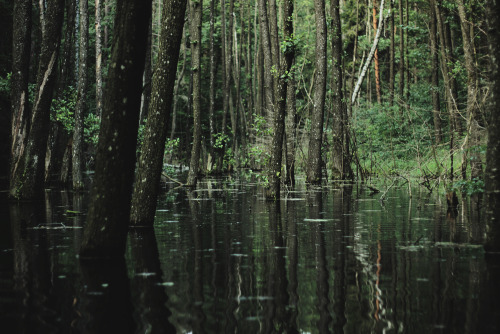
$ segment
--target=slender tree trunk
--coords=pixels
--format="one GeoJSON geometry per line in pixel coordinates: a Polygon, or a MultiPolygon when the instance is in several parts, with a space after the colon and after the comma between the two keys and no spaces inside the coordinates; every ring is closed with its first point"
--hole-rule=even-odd
{"type": "Polygon", "coordinates": [[[404,93],[405,83],[405,55],[404,32],[404,17],[403,0],[399,0],[399,26],[400,24],[399,32],[400,38],[399,49],[400,53],[399,68],[399,98],[403,105],[406,105],[406,101],[403,101],[404,97],[405,97],[404,93]]]}
{"type": "Polygon", "coordinates": [[[181,69],[177,76],[176,82],[173,95],[172,119],[171,126],[170,140],[174,139],[176,128],[177,108],[179,97],[179,90],[184,77],[186,66],[187,60],[186,62],[187,54],[185,44],[188,39],[187,37],[187,30],[184,26],[183,30],[184,32],[184,42],[181,40],[180,52],[182,52],[183,56],[181,69]]]}
{"type": "Polygon", "coordinates": [[[146,51],[144,72],[143,79],[143,90],[142,97],[141,110],[139,124],[143,124],[145,118],[148,113],[151,98],[152,84],[152,37],[152,17],[149,24],[147,42],[146,51]]]}
{"type": "Polygon", "coordinates": [[[30,126],[29,94],[28,90],[31,40],[32,14],[32,0],[20,0],[14,2],[13,17],[14,24],[13,29],[12,73],[11,84],[11,106],[12,110],[11,129],[11,145],[10,188],[14,190],[15,184],[15,180],[19,166],[23,157],[30,126]]]}
{"type": "Polygon", "coordinates": [[[280,64],[275,65],[278,69],[277,78],[277,89],[275,93],[276,101],[276,108],[274,114],[274,133],[272,139],[270,166],[268,173],[269,186],[266,191],[266,198],[277,200],[280,198],[281,177],[281,167],[283,152],[283,143],[285,127],[286,101],[287,89],[288,81],[290,77],[290,70],[293,62],[294,52],[293,27],[293,0],[286,0],[282,2],[283,10],[283,40],[292,44],[286,47],[280,60],[280,64]]]}
{"type": "Polygon", "coordinates": [[[37,79],[36,99],[33,108],[30,129],[22,158],[12,175],[10,192],[10,196],[19,199],[33,199],[41,195],[43,191],[45,161],[50,122],[50,109],[55,83],[63,18],[64,16],[64,0],[53,0],[47,2],[42,16],[44,20],[41,22],[43,29],[42,41],[37,79]]]}
{"type": "Polygon", "coordinates": [[[442,137],[440,111],[439,79],[438,51],[437,42],[437,35],[436,18],[435,11],[431,0],[430,17],[430,41],[431,63],[431,89],[433,112],[434,134],[435,142],[437,145],[441,143],[442,137]]]}
{"type": "Polygon", "coordinates": [[[311,184],[321,184],[322,178],[322,167],[323,163],[322,156],[322,147],[323,131],[324,113],[326,90],[327,62],[326,58],[327,54],[327,34],[326,25],[325,4],[324,0],[314,0],[315,11],[316,31],[316,42],[315,81],[313,103],[313,113],[311,117],[311,129],[309,139],[309,154],[308,161],[307,182],[311,184]]]}
{"type": "Polygon", "coordinates": [[[88,0],[79,0],[80,24],[79,71],[77,102],[75,112],[75,123],[73,135],[72,167],[73,189],[78,190],[83,188],[83,163],[83,130],[84,132],[83,124],[86,107],[87,91],[88,82],[87,75],[88,38],[89,32],[88,0]]]}
{"type": "Polygon", "coordinates": [[[406,79],[405,86],[405,94],[404,98],[405,102],[405,107],[407,111],[409,106],[410,90],[410,79],[409,46],[409,29],[408,31],[409,23],[409,11],[408,0],[405,0],[405,11],[404,9],[405,15],[405,23],[406,30],[404,34],[405,42],[405,81],[406,79]]]}
{"type": "Polygon", "coordinates": [[[96,160],[96,166],[87,219],[80,251],[80,258],[121,258],[125,252],[126,240],[130,215],[131,194],[134,174],[139,114],[140,110],[142,81],[149,18],[151,14],[151,0],[123,0],[117,2],[111,63],[104,94],[106,99],[104,104],[96,160]]]}
{"type": "Polygon", "coordinates": [[[486,10],[487,32],[490,60],[490,69],[489,73],[491,84],[491,95],[487,106],[490,117],[488,128],[488,136],[485,183],[486,187],[485,191],[486,195],[486,213],[487,221],[485,250],[489,252],[500,252],[500,148],[500,113],[498,109],[500,105],[500,32],[498,28],[500,24],[500,2],[493,0],[486,0],[486,10]]]}
{"type": "Polygon", "coordinates": [[[344,98],[343,79],[344,75],[343,71],[342,56],[343,50],[340,11],[340,5],[339,0],[331,0],[330,6],[332,22],[331,26],[332,30],[331,36],[332,40],[332,83],[331,87],[332,93],[333,133],[332,148],[332,178],[342,179],[352,178],[352,173],[350,165],[349,130],[347,108],[344,98]]]}
{"type": "Polygon", "coordinates": [[[458,10],[460,18],[465,62],[467,73],[467,147],[462,168],[462,175],[466,177],[467,158],[470,154],[471,168],[471,179],[478,179],[482,177],[482,164],[481,157],[479,153],[480,137],[479,114],[480,114],[478,97],[477,78],[477,72],[475,64],[472,42],[472,38],[463,0],[457,0],[458,10]]]}
{"type": "MultiPolygon", "coordinates": [[[[376,89],[377,103],[381,105],[381,90],[380,75],[379,64],[378,53],[378,49],[375,49],[374,57],[375,77],[376,89]]],[[[377,17],[376,0],[373,0],[373,8],[372,12],[373,20],[373,30],[377,32],[377,17]]]]}
{"type": "Polygon", "coordinates": [[[296,90],[295,76],[292,71],[287,87],[286,107],[287,108],[286,117],[286,184],[295,185],[295,157],[297,137],[297,122],[296,101],[296,97],[295,88],[296,90]]]}
{"type": "Polygon", "coordinates": [[[209,48],[210,76],[209,87],[209,159],[208,157],[209,162],[207,165],[207,170],[210,172],[212,168],[214,156],[214,146],[215,124],[214,114],[215,110],[215,87],[216,81],[215,72],[216,68],[215,57],[215,45],[214,41],[215,27],[215,0],[210,0],[210,25],[209,48]]]}
{"type": "Polygon", "coordinates": [[[389,63],[389,105],[393,106],[394,102],[394,98],[395,76],[395,24],[393,6],[393,1],[391,0],[389,1],[390,7],[390,14],[389,18],[390,20],[390,45],[389,52],[390,56],[389,63]]]}
{"type": "Polygon", "coordinates": [[[101,8],[101,0],[95,0],[95,34],[96,62],[95,66],[96,76],[96,116],[100,118],[102,114],[103,98],[103,87],[102,64],[103,58],[102,47],[102,43],[101,8]]]}
{"type": "Polygon", "coordinates": [[[192,74],[193,92],[192,96],[193,120],[193,141],[191,153],[190,167],[186,186],[195,187],[197,182],[198,177],[199,163],[201,151],[201,67],[201,42],[202,12],[202,0],[190,0],[189,4],[190,6],[190,25],[192,66],[192,74]]]}
{"type": "Polygon", "coordinates": [[[146,122],[140,156],[134,184],[134,191],[132,195],[131,224],[135,226],[153,226],[160,183],[160,179],[163,166],[163,158],[172,105],[174,84],[175,80],[186,7],[187,0],[166,0],[163,6],[162,21],[160,36],[160,46],[158,52],[158,57],[152,81],[152,88],[151,103],[146,122]]]}

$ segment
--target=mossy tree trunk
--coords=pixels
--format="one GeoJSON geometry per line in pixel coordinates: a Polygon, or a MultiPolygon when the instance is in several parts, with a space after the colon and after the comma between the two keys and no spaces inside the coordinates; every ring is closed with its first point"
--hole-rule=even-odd
{"type": "Polygon", "coordinates": [[[138,127],[141,99],[142,81],[149,17],[151,13],[151,0],[122,0],[117,3],[114,27],[114,42],[107,83],[104,94],[106,98],[104,105],[96,157],[96,165],[87,219],[80,251],[80,258],[118,258],[124,255],[130,216],[130,206],[135,163],[138,127]]]}
{"type": "Polygon", "coordinates": [[[134,191],[132,196],[131,219],[131,226],[153,226],[160,183],[161,174],[163,169],[163,159],[167,134],[172,110],[173,92],[175,81],[187,1],[183,0],[169,0],[164,3],[162,17],[159,51],[152,81],[152,89],[151,100],[144,131],[144,136],[140,151],[140,155],[134,185],[134,191]]]}

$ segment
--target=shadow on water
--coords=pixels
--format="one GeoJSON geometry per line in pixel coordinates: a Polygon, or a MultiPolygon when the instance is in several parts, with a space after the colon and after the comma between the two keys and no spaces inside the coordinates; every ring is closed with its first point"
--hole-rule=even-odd
{"type": "Polygon", "coordinates": [[[76,257],[80,243],[87,205],[87,195],[55,190],[48,192],[43,202],[31,204],[7,204],[5,193],[1,193],[0,219],[5,223],[0,228],[0,323],[10,333],[289,333],[495,333],[500,331],[500,259],[494,256],[485,257],[481,244],[485,232],[481,197],[463,198],[456,210],[448,211],[439,196],[414,189],[412,198],[408,198],[407,189],[391,189],[383,202],[359,185],[337,185],[316,189],[307,189],[302,185],[284,193],[279,203],[265,202],[260,186],[232,179],[202,181],[195,190],[178,189],[164,193],[159,200],[154,229],[131,229],[124,261],[103,264],[79,262],[76,257]]]}

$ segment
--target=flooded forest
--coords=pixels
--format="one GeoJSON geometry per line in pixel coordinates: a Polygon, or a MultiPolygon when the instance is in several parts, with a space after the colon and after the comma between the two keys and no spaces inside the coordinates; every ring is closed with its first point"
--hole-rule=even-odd
{"type": "Polygon", "coordinates": [[[0,0],[0,328],[7,333],[494,333],[500,332],[500,107],[500,4],[494,0],[121,0],[0,0]]]}

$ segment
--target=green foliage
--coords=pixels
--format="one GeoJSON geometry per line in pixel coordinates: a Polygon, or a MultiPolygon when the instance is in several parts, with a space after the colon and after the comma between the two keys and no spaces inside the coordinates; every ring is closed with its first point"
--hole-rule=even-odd
{"type": "Polygon", "coordinates": [[[100,118],[98,118],[94,113],[90,113],[85,117],[84,122],[84,138],[85,142],[90,144],[97,145],[99,133],[100,125],[100,118]]]}
{"type": "Polygon", "coordinates": [[[74,112],[76,107],[77,91],[74,87],[70,86],[65,89],[61,97],[52,100],[51,109],[51,120],[54,121],[60,122],[68,133],[72,133],[74,126],[74,112]]]}
{"type": "Polygon", "coordinates": [[[0,75],[0,94],[8,96],[10,93],[10,85],[12,74],[13,73],[7,73],[6,77],[1,77],[0,75]]]}
{"type": "Polygon", "coordinates": [[[483,193],[485,188],[484,180],[476,178],[475,178],[471,180],[462,180],[456,181],[451,185],[450,190],[462,193],[468,195],[468,196],[479,193],[483,193]]]}
{"type": "Polygon", "coordinates": [[[171,140],[168,138],[167,137],[165,148],[165,155],[170,155],[174,153],[175,151],[179,146],[180,140],[179,138],[175,138],[171,140]]]}

